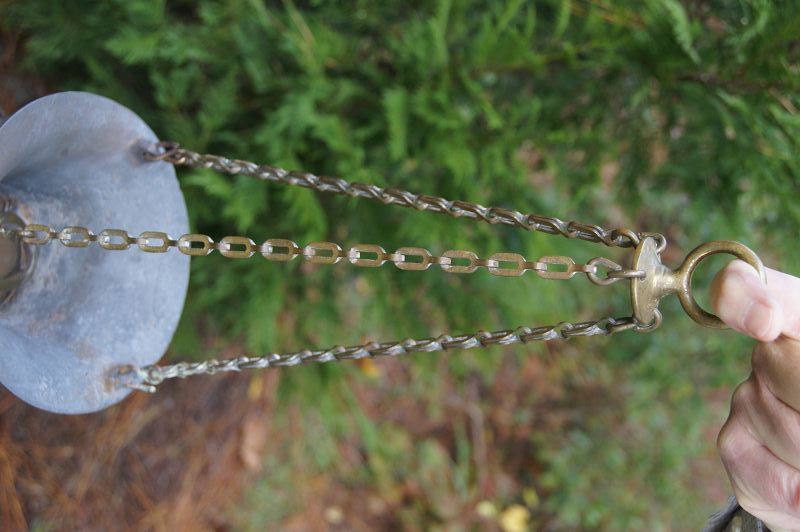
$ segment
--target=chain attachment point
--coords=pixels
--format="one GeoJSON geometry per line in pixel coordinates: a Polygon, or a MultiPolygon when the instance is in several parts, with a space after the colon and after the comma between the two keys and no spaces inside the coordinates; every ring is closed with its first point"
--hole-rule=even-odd
{"type": "Polygon", "coordinates": [[[153,162],[156,161],[165,161],[175,154],[180,147],[179,143],[172,141],[159,141],[144,148],[142,153],[145,160],[153,162]]]}

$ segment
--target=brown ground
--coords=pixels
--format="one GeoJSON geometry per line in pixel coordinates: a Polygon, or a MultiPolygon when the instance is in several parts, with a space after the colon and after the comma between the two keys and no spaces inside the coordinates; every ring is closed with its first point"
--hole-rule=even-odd
{"type": "Polygon", "coordinates": [[[196,387],[170,386],[157,397],[136,394],[121,404],[98,414],[66,417],[44,413],[22,403],[5,391],[0,393],[0,520],[13,530],[24,530],[39,520],[59,524],[58,528],[77,529],[206,529],[222,525],[215,516],[216,509],[237,497],[242,478],[237,445],[241,442],[241,417],[265,408],[264,402],[242,402],[229,413],[229,407],[243,395],[242,379],[212,379],[197,383],[196,387]]]}

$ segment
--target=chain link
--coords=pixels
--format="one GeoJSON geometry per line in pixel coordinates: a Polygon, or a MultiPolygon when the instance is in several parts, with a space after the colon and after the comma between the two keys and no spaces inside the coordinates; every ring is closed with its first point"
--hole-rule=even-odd
{"type": "Polygon", "coordinates": [[[299,257],[314,264],[335,264],[344,259],[357,267],[374,268],[390,262],[402,270],[423,271],[434,265],[449,273],[466,274],[485,268],[493,275],[515,277],[533,270],[541,279],[569,279],[582,272],[596,285],[607,285],[624,279],[644,277],[645,272],[637,270],[626,270],[610,259],[600,257],[592,259],[586,264],[576,264],[572,258],[564,256],[546,256],[531,262],[518,253],[495,253],[485,260],[469,250],[448,250],[438,257],[422,247],[401,247],[391,254],[375,244],[359,244],[344,250],[334,242],[313,242],[301,247],[291,240],[281,239],[268,239],[258,246],[251,238],[240,236],[227,236],[218,242],[203,234],[186,234],[176,240],[162,232],[146,231],[135,237],[120,229],[106,229],[97,234],[83,226],[70,226],[59,231],[43,224],[28,224],[23,227],[15,226],[0,227],[0,235],[19,238],[27,244],[43,245],[56,241],[67,247],[87,247],[94,242],[106,250],[125,250],[133,245],[148,253],[164,253],[174,247],[181,253],[192,256],[206,256],[215,251],[230,259],[248,259],[257,253],[270,261],[287,262],[299,257]],[[598,277],[598,264],[607,269],[606,277],[598,277]]]}
{"type": "Polygon", "coordinates": [[[562,322],[558,324],[533,328],[527,327],[490,332],[480,331],[475,333],[453,336],[445,334],[435,337],[379,343],[373,342],[346,347],[338,346],[321,350],[306,350],[280,354],[276,353],[255,357],[244,356],[223,360],[212,359],[200,362],[184,362],[162,366],[153,365],[142,367],[125,366],[113,369],[111,378],[127,387],[153,393],[164,380],[201,375],[211,375],[224,372],[239,372],[243,370],[271,368],[314,363],[442,351],[453,349],[467,349],[497,345],[510,345],[535,341],[564,340],[581,336],[609,335],[628,330],[646,330],[654,326],[643,327],[632,317],[617,318],[607,317],[599,320],[576,323],[562,322]]]}
{"type": "Polygon", "coordinates": [[[224,173],[245,175],[275,183],[312,189],[324,192],[374,200],[385,204],[444,214],[457,218],[462,217],[494,224],[501,224],[539,232],[598,243],[611,247],[635,248],[644,236],[657,238],[659,253],[667,245],[664,235],[652,233],[637,233],[629,229],[605,229],[597,225],[564,220],[554,217],[522,213],[518,211],[496,207],[486,207],[479,204],[458,200],[454,201],[432,195],[418,194],[390,187],[384,188],[372,184],[352,183],[340,178],[316,175],[308,172],[290,171],[273,166],[208,154],[202,154],[182,148],[175,142],[161,141],[144,150],[144,158],[153,161],[164,161],[174,165],[209,169],[224,173]]]}

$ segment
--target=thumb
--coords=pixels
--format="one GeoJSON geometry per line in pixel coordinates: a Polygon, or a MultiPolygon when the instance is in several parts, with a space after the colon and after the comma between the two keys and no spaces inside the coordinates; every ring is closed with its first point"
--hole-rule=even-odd
{"type": "Polygon", "coordinates": [[[711,304],[719,318],[733,329],[748,335],[762,342],[771,342],[781,334],[784,320],[782,306],[763,283],[754,269],[745,262],[737,260],[732,262],[715,276],[711,286],[711,304]]]}

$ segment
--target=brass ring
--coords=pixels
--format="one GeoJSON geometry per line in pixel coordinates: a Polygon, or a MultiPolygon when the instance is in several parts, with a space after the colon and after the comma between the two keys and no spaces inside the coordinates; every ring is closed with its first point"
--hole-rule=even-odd
{"type": "Polygon", "coordinates": [[[663,317],[661,313],[658,309],[654,309],[654,317],[653,321],[649,324],[642,324],[637,321],[634,326],[634,330],[638,332],[647,333],[655,331],[656,329],[660,327],[663,321],[663,317]]]}
{"type": "Polygon", "coordinates": [[[701,325],[712,328],[721,329],[728,328],[720,318],[702,309],[693,297],[691,290],[692,275],[701,261],[708,256],[720,253],[727,253],[733,255],[752,266],[757,272],[762,282],[766,283],[766,272],[761,260],[753,251],[743,244],[733,241],[712,241],[700,245],[689,253],[676,273],[680,284],[677,294],[681,304],[688,315],[696,322],[701,325]]]}

